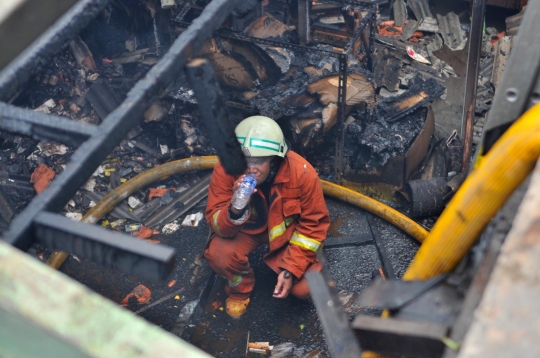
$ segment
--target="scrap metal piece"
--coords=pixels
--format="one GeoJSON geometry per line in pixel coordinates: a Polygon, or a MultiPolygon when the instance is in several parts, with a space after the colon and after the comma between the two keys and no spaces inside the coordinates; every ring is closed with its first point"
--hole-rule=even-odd
{"type": "Polygon", "coordinates": [[[77,147],[90,137],[96,134],[98,130],[96,126],[91,125],[87,125],[64,118],[41,113],[0,102],[0,129],[12,133],[31,137],[36,140],[51,141],[77,147]]]}
{"type": "Polygon", "coordinates": [[[86,258],[106,267],[119,269],[127,273],[143,276],[150,279],[163,279],[173,270],[175,256],[175,250],[167,246],[151,244],[125,235],[106,230],[98,226],[74,221],[57,214],[42,212],[36,215],[34,229],[37,240],[51,250],[59,250],[70,253],[86,258]]]}
{"type": "MultiPolygon", "coordinates": [[[[464,30],[461,29],[461,25],[458,17],[453,11],[444,16],[437,14],[437,17],[440,29],[440,32],[443,38],[444,42],[450,49],[454,51],[461,50],[466,46],[467,40],[464,30]]],[[[471,34],[473,33],[471,25],[471,34]]]]}
{"type": "Polygon", "coordinates": [[[336,161],[335,168],[335,178],[337,183],[341,185],[343,171],[344,169],[343,164],[345,129],[346,103],[348,82],[347,73],[347,57],[342,55],[339,59],[338,97],[338,127],[336,144],[335,157],[336,161]]]}
{"type": "Polygon", "coordinates": [[[317,310],[317,313],[322,324],[326,339],[332,357],[337,358],[354,358],[361,357],[362,351],[350,327],[343,308],[340,302],[337,292],[335,292],[335,283],[326,278],[324,273],[313,271],[308,271],[305,275],[308,282],[313,302],[317,310]]]}
{"type": "Polygon", "coordinates": [[[411,217],[418,217],[438,215],[443,211],[446,206],[445,198],[452,190],[445,178],[431,178],[427,179],[422,179],[406,181],[404,189],[408,196],[411,212],[411,217]]]}
{"type": "Polygon", "coordinates": [[[192,87],[194,88],[201,116],[206,128],[211,142],[217,153],[226,172],[231,175],[238,175],[244,173],[247,168],[246,162],[234,130],[234,126],[229,117],[224,100],[217,82],[211,65],[208,60],[197,59],[186,65],[186,75],[192,87]]]}
{"type": "Polygon", "coordinates": [[[393,5],[393,9],[394,21],[396,26],[400,26],[404,25],[408,18],[408,14],[406,6],[404,0],[395,0],[394,4],[393,5]]]}
{"type": "MultiPolygon", "coordinates": [[[[139,223],[142,220],[138,216],[131,212],[126,203],[120,204],[115,207],[109,214],[110,214],[118,219],[130,219],[139,223]]],[[[106,193],[101,193],[84,190],[84,195],[89,199],[97,203],[103,199],[106,195],[106,193]]]]}
{"type": "Polygon", "coordinates": [[[430,358],[435,357],[440,357],[446,347],[441,338],[447,335],[448,329],[447,325],[402,319],[373,317],[364,315],[357,315],[351,325],[363,349],[393,356],[420,357],[430,358]]]}
{"type": "Polygon", "coordinates": [[[324,244],[323,248],[325,249],[345,247],[354,246],[358,246],[369,243],[373,242],[373,234],[361,234],[359,235],[355,235],[348,237],[330,237],[324,240],[324,244]]]}
{"type": "Polygon", "coordinates": [[[462,115],[461,136],[463,139],[463,154],[461,170],[466,172],[469,168],[469,164],[471,159],[471,155],[473,136],[477,89],[478,85],[478,72],[482,43],[482,36],[483,30],[486,0],[473,0],[472,9],[472,20],[470,34],[468,53],[467,69],[463,110],[462,115]]]}
{"type": "Polygon", "coordinates": [[[357,304],[363,307],[367,307],[385,309],[396,310],[401,308],[437,285],[445,279],[448,275],[440,275],[431,279],[423,281],[384,280],[380,278],[375,279],[369,286],[362,291],[358,298],[357,304]]]}
{"type": "Polygon", "coordinates": [[[212,175],[208,175],[201,179],[197,184],[181,193],[178,197],[174,198],[170,203],[160,208],[151,216],[145,220],[143,220],[143,224],[148,227],[162,226],[174,220],[183,214],[208,195],[208,188],[211,176],[212,175]]]}
{"type": "Polygon", "coordinates": [[[310,8],[310,0],[297,0],[298,8],[298,32],[300,40],[300,44],[304,46],[311,42],[311,31],[310,8]]]}

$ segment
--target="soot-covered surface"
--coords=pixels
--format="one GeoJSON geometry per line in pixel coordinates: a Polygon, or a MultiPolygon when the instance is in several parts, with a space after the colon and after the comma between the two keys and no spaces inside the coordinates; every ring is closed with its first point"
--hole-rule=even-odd
{"type": "MultiPolygon", "coordinates": [[[[174,296],[141,313],[142,317],[168,331],[172,330],[184,305],[198,298],[201,291],[206,284],[211,271],[207,269],[200,270],[194,263],[202,252],[208,236],[209,228],[205,221],[201,220],[198,227],[182,227],[174,233],[169,235],[164,234],[153,236],[154,239],[158,239],[161,243],[175,248],[177,252],[174,270],[165,281],[153,281],[133,275],[128,275],[116,270],[108,269],[89,261],[79,262],[71,256],[62,267],[61,271],[82,283],[98,293],[118,303],[139,284],[146,286],[152,293],[149,305],[165,296],[176,292],[179,296],[176,300],[174,296]],[[168,286],[173,280],[177,281],[172,287],[168,286]]],[[[134,312],[146,306],[138,303],[133,299],[128,302],[127,308],[134,312]]],[[[193,213],[204,210],[205,202],[201,203],[189,212],[193,213]]]]}
{"type": "MultiPolygon", "coordinates": [[[[247,313],[239,319],[232,319],[225,312],[224,280],[218,277],[209,298],[201,312],[196,314],[190,330],[191,336],[188,341],[215,356],[224,358],[244,356],[249,332],[250,341],[267,341],[275,347],[271,357],[329,357],[323,331],[311,300],[303,301],[290,296],[286,300],[273,299],[272,293],[277,277],[262,261],[262,256],[268,247],[262,247],[253,254],[250,261],[255,270],[257,283],[255,287],[247,313]]],[[[325,249],[324,256],[329,273],[335,279],[338,290],[350,293],[357,293],[367,286],[372,279],[372,272],[380,267],[380,260],[374,244],[365,244],[361,246],[325,249]]],[[[419,246],[416,242],[398,229],[380,219],[376,218],[374,222],[380,232],[394,270],[397,276],[401,277],[419,246]]],[[[333,224],[330,229],[329,237],[344,237],[369,233],[365,212],[357,207],[327,198],[327,203],[333,224]]],[[[354,315],[359,312],[368,313],[348,304],[346,311],[348,315],[354,315]]],[[[355,297],[343,294],[342,299],[355,297]]]]}

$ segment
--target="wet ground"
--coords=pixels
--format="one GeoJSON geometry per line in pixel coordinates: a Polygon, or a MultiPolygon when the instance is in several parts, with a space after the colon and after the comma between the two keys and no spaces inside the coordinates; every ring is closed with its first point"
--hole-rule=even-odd
{"type": "MultiPolygon", "coordinates": [[[[277,277],[261,260],[266,248],[262,247],[251,256],[250,261],[255,270],[257,283],[255,287],[247,313],[239,319],[232,319],[225,313],[224,306],[226,297],[224,293],[225,280],[217,278],[207,301],[200,313],[195,315],[192,324],[184,336],[193,344],[215,356],[224,358],[245,356],[248,333],[250,342],[260,341],[268,342],[275,347],[271,357],[325,357],[329,356],[315,308],[310,300],[305,301],[290,297],[284,300],[274,299],[272,293],[277,277]]],[[[364,245],[325,249],[324,256],[329,273],[335,279],[338,289],[344,291],[341,296],[349,298],[351,293],[358,293],[369,284],[373,277],[373,271],[377,271],[381,264],[376,248],[371,242],[364,245]]],[[[374,222],[380,233],[394,271],[399,278],[403,274],[419,246],[416,242],[398,229],[375,217],[374,222]]],[[[369,233],[365,211],[332,199],[326,199],[333,223],[329,237],[345,237],[369,233]]],[[[361,311],[348,303],[346,309],[350,317],[361,311]]]]}
{"type": "MultiPolygon", "coordinates": [[[[264,245],[249,258],[255,270],[257,282],[247,314],[239,319],[232,319],[225,312],[224,279],[212,275],[207,265],[200,266],[199,257],[205,245],[209,230],[208,224],[202,220],[198,227],[183,227],[173,234],[154,236],[162,243],[176,248],[177,253],[175,270],[166,281],[155,282],[136,276],[128,275],[85,261],[80,262],[71,256],[61,270],[104,296],[118,303],[138,285],[143,284],[153,293],[149,304],[139,304],[132,297],[126,308],[137,313],[147,320],[187,340],[216,357],[244,357],[247,340],[267,342],[274,346],[272,357],[325,357],[329,356],[315,308],[311,300],[303,301],[290,296],[286,300],[273,299],[272,293],[277,277],[262,261],[262,257],[267,249],[264,245]],[[169,288],[173,280],[177,281],[169,288]]],[[[329,274],[334,278],[343,298],[352,298],[370,283],[374,274],[381,266],[381,260],[374,244],[369,242],[358,246],[324,249],[324,258],[329,274]]],[[[379,231],[394,272],[400,278],[420,245],[398,229],[378,218],[373,217],[373,223],[379,231]]],[[[332,221],[329,237],[345,238],[370,233],[365,212],[358,208],[333,199],[326,199],[332,221]]],[[[352,318],[357,313],[367,314],[349,302],[345,306],[347,314],[352,318]]],[[[204,211],[205,202],[200,202],[190,213],[204,211]]]]}

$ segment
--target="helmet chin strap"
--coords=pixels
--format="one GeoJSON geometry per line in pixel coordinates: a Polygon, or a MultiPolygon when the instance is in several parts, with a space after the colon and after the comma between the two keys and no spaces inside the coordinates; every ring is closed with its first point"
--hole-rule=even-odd
{"type": "Polygon", "coordinates": [[[273,181],[278,169],[279,169],[280,163],[281,165],[282,158],[276,156],[271,160],[270,165],[270,172],[265,182],[271,182],[273,181]]]}

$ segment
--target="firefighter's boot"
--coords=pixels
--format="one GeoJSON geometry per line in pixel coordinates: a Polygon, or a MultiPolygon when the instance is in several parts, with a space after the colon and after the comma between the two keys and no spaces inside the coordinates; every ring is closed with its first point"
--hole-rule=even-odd
{"type": "Polygon", "coordinates": [[[250,301],[249,297],[244,300],[234,300],[230,298],[226,298],[226,310],[227,314],[233,318],[238,318],[244,314],[250,301]]]}

